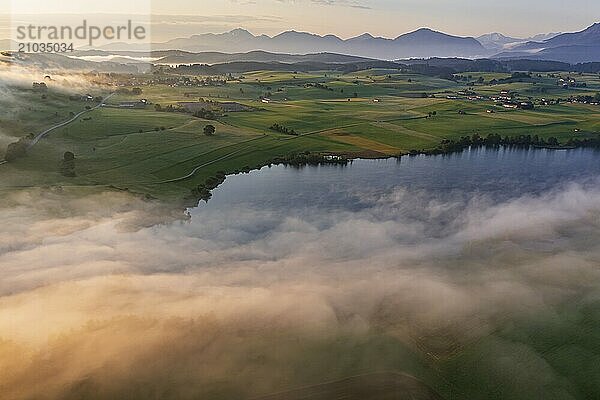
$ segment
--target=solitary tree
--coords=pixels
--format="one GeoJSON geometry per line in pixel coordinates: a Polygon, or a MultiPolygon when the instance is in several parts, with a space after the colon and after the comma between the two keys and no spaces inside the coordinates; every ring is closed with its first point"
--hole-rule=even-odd
{"type": "Polygon", "coordinates": [[[69,162],[74,160],[75,158],[75,157],[74,153],[70,152],[71,151],[66,151],[63,156],[63,160],[69,162]]]}
{"type": "Polygon", "coordinates": [[[70,177],[74,177],[76,176],[75,169],[75,154],[69,151],[66,151],[63,156],[62,164],[61,165],[60,170],[63,176],[70,177]]]}
{"type": "Polygon", "coordinates": [[[210,136],[214,135],[216,131],[216,130],[215,126],[211,125],[206,125],[203,131],[205,135],[210,136]]]}

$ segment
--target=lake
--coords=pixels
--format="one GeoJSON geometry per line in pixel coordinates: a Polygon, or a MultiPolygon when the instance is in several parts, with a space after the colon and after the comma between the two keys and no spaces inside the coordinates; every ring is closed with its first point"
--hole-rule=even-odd
{"type": "Polygon", "coordinates": [[[600,151],[588,149],[563,150],[503,148],[497,149],[477,148],[449,155],[403,157],[399,159],[367,160],[356,160],[346,166],[309,166],[300,168],[280,166],[265,167],[258,171],[228,177],[225,183],[213,191],[213,196],[208,204],[201,203],[193,213],[235,207],[248,207],[275,210],[293,213],[312,208],[359,210],[363,206],[355,194],[367,192],[373,195],[384,193],[399,187],[414,191],[423,190],[435,193],[442,198],[458,196],[487,195],[497,202],[528,194],[534,195],[568,183],[585,181],[600,176],[600,151]]]}

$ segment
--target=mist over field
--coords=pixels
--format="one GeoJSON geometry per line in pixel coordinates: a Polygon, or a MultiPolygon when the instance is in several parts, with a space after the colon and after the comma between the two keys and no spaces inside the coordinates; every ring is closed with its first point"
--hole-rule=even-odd
{"type": "Polygon", "coordinates": [[[312,210],[302,216],[262,210],[205,210],[188,219],[157,205],[123,193],[92,193],[84,197],[57,190],[27,190],[2,194],[0,245],[0,368],[0,391],[6,399],[101,398],[245,398],[360,373],[392,370],[405,371],[443,391],[455,357],[460,357],[465,376],[491,367],[499,384],[518,387],[523,395],[537,393],[570,399],[568,378],[537,348],[530,336],[510,334],[510,328],[537,320],[546,330],[577,324],[580,312],[564,313],[573,304],[579,310],[596,306],[600,296],[600,192],[595,181],[498,203],[480,195],[440,197],[434,193],[397,188],[380,195],[356,193],[367,206],[358,212],[312,210]],[[477,347],[486,356],[474,363],[457,354],[477,347]]]}
{"type": "Polygon", "coordinates": [[[31,88],[33,82],[44,82],[50,86],[55,91],[66,93],[74,93],[78,91],[98,88],[98,84],[92,82],[90,77],[75,71],[65,70],[58,68],[46,69],[31,65],[15,63],[8,63],[4,64],[0,64],[0,88],[4,89],[0,95],[0,101],[11,94],[7,91],[10,87],[27,88],[31,88]]]}
{"type": "Polygon", "coordinates": [[[0,135],[0,160],[4,159],[5,151],[8,145],[15,142],[26,135],[36,134],[49,127],[49,123],[61,123],[71,117],[66,110],[57,111],[59,107],[65,107],[69,100],[66,95],[79,95],[89,93],[96,94],[101,85],[92,76],[58,69],[49,70],[33,65],[26,65],[15,63],[0,63],[0,135]],[[49,90],[36,90],[32,89],[34,82],[44,82],[49,90]],[[58,107],[55,111],[49,111],[54,107],[58,107]]]}

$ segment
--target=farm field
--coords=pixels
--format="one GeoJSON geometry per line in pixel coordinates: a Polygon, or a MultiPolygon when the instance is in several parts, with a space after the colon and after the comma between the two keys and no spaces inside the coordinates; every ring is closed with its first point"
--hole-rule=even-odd
{"type": "MultiPolygon", "coordinates": [[[[134,95],[126,91],[118,91],[103,106],[85,113],[74,122],[53,131],[29,150],[27,156],[0,166],[1,188],[48,186],[115,187],[169,201],[179,201],[216,174],[231,174],[263,166],[278,158],[304,153],[339,155],[350,158],[363,157],[372,158],[401,156],[410,152],[435,149],[444,139],[457,140],[464,136],[498,134],[504,137],[535,135],[546,139],[553,137],[563,144],[572,138],[596,138],[600,131],[600,106],[567,102],[568,97],[580,95],[594,96],[600,89],[600,80],[595,75],[581,75],[576,78],[587,83],[586,87],[564,89],[556,84],[556,79],[540,75],[527,82],[487,84],[472,83],[481,78],[484,82],[509,76],[500,74],[472,73],[467,82],[446,80],[416,74],[385,70],[369,70],[349,74],[327,71],[304,73],[262,71],[247,73],[222,85],[169,85],[142,79],[135,80],[143,92],[134,95]],[[180,104],[197,102],[218,107],[223,104],[233,104],[234,110],[210,115],[197,115],[178,111],[180,104]],[[534,110],[508,109],[490,99],[504,91],[536,104],[534,110]],[[68,151],[76,156],[75,176],[64,177],[60,169],[62,155],[68,151]],[[149,103],[141,108],[123,108],[124,102],[139,102],[142,98],[149,103]],[[205,125],[214,125],[216,132],[210,136],[203,134],[205,125]],[[542,99],[563,99],[559,104],[543,105],[542,99]],[[270,129],[276,123],[282,130],[270,129]],[[476,94],[481,99],[470,99],[476,94]]],[[[14,89],[12,102],[3,105],[0,117],[3,147],[27,134],[35,134],[67,119],[75,113],[85,110],[86,102],[69,100],[71,94],[53,90],[51,83],[48,93],[42,96],[31,89],[14,89]]],[[[107,96],[111,90],[99,87],[92,95],[107,96]]]]}

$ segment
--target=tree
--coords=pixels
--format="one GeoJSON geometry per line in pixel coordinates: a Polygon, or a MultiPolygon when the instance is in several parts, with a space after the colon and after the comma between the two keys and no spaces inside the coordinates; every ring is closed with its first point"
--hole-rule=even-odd
{"type": "Polygon", "coordinates": [[[201,110],[196,111],[193,115],[198,118],[205,119],[213,120],[216,119],[216,115],[212,110],[208,110],[204,108],[199,109],[201,110]]]}
{"type": "Polygon", "coordinates": [[[214,135],[216,131],[216,130],[215,126],[211,125],[206,125],[203,131],[205,135],[210,136],[214,135]]]}
{"type": "Polygon", "coordinates": [[[70,152],[71,151],[66,151],[63,156],[63,160],[69,162],[69,161],[73,161],[75,158],[75,157],[74,153],[70,152]]]}
{"type": "Polygon", "coordinates": [[[16,142],[9,144],[6,151],[4,159],[8,162],[14,161],[19,158],[23,157],[27,155],[27,150],[31,143],[34,137],[33,134],[29,134],[21,138],[16,142]]]}
{"type": "Polygon", "coordinates": [[[75,169],[75,154],[69,151],[66,151],[63,156],[63,158],[60,169],[61,174],[66,177],[74,177],[76,176],[75,169]]]}
{"type": "Polygon", "coordinates": [[[9,162],[13,161],[26,155],[26,146],[25,146],[20,142],[16,142],[8,145],[7,148],[5,155],[5,159],[8,163],[9,162]]]}

